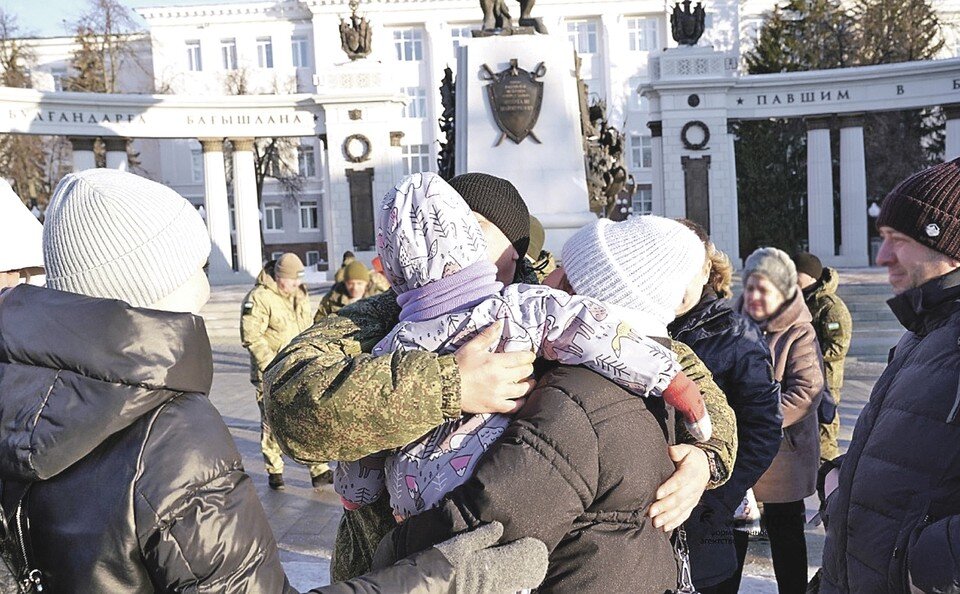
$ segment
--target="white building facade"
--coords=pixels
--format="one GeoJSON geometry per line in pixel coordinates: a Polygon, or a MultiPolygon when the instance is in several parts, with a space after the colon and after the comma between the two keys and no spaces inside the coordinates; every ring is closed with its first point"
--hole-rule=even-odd
{"type": "MultiPolygon", "coordinates": [[[[339,23],[350,14],[347,0],[283,0],[264,2],[147,8],[137,10],[147,23],[147,32],[135,42],[137,60],[126,66],[131,74],[123,78],[125,91],[200,96],[243,94],[331,94],[323,74],[344,68],[349,60],[340,47],[339,23]]],[[[672,3],[661,0],[539,0],[535,11],[552,35],[565,36],[582,59],[581,72],[591,92],[607,100],[609,121],[623,130],[626,138],[626,162],[637,184],[633,212],[666,214],[663,200],[655,200],[654,184],[659,168],[655,135],[648,126],[651,109],[636,89],[651,82],[650,57],[676,45],[668,31],[672,3]]],[[[393,2],[362,2],[359,10],[373,25],[373,52],[365,61],[377,62],[388,76],[381,86],[406,99],[394,112],[379,112],[365,126],[386,127],[382,134],[389,134],[393,176],[435,168],[439,146],[440,85],[445,65],[453,66],[455,47],[479,25],[481,15],[477,0],[400,0],[393,2]]],[[[297,252],[306,263],[323,269],[339,263],[340,253],[328,253],[328,242],[339,250],[351,248],[349,210],[336,209],[329,193],[344,175],[342,149],[326,142],[325,126],[336,125],[329,106],[316,135],[284,140],[287,158],[303,178],[299,191],[291,193],[275,180],[265,179],[259,216],[266,259],[287,250],[297,252]]],[[[197,139],[139,139],[132,142],[143,174],[169,185],[199,206],[204,203],[204,148],[197,139]]],[[[699,45],[738,55],[744,35],[750,35],[772,0],[720,0],[707,3],[707,31],[699,45]]],[[[66,71],[72,44],[69,38],[37,40],[37,87],[56,91],[66,71]]],[[[960,20],[960,0],[942,2],[943,18],[948,24],[960,20]]],[[[959,46],[952,25],[947,32],[946,55],[955,55],[959,46]]],[[[374,195],[397,181],[379,176],[373,187],[374,195]]],[[[343,119],[354,119],[356,110],[343,109],[343,119]]]]}

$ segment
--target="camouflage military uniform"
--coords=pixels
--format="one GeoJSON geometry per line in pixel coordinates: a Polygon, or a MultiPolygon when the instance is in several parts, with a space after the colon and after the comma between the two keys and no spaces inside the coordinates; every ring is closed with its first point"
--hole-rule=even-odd
{"type": "MultiPolygon", "coordinates": [[[[251,383],[256,387],[256,396],[261,416],[261,449],[267,472],[271,474],[281,474],[283,469],[281,452],[265,415],[262,393],[262,372],[279,350],[304,329],[310,326],[310,304],[306,289],[301,286],[293,297],[287,297],[281,294],[273,275],[273,261],[260,272],[255,288],[248,293],[242,302],[241,323],[241,338],[243,346],[249,351],[251,363],[251,383]]],[[[310,465],[311,476],[316,476],[328,470],[326,463],[310,465]]]]}
{"type": "MultiPolygon", "coordinates": [[[[805,302],[811,314],[823,357],[827,385],[837,405],[840,404],[844,370],[844,360],[849,349],[852,333],[852,319],[848,308],[836,293],[839,282],[839,277],[835,269],[824,267],[820,280],[812,287],[804,291],[805,302]]],[[[831,424],[820,424],[820,455],[822,460],[831,460],[840,455],[838,439],[840,421],[838,413],[831,424]]]]}
{"type": "Polygon", "coordinates": [[[542,250],[537,259],[530,262],[530,266],[540,283],[552,272],[557,268],[557,264],[553,254],[546,250],[542,250]]]}
{"type": "MultiPolygon", "coordinates": [[[[407,445],[445,420],[460,417],[460,380],[453,356],[418,351],[398,352],[375,358],[366,353],[396,325],[400,311],[392,291],[353,304],[321,320],[283,349],[266,373],[268,416],[275,422],[277,439],[284,451],[303,464],[324,460],[355,460],[372,453],[407,445]]],[[[374,505],[344,512],[337,535],[331,569],[333,581],[348,579],[369,571],[369,560],[386,531],[394,525],[389,505],[374,505]]],[[[727,479],[736,455],[736,421],[725,397],[702,362],[684,345],[673,343],[686,375],[700,387],[713,423],[713,438],[701,448],[716,452],[721,479],[710,486],[717,486],[727,479]]],[[[678,421],[678,440],[694,443],[678,421]]],[[[527,279],[532,275],[529,267],[518,271],[518,278],[527,279]]]]}
{"type": "MultiPolygon", "coordinates": [[[[322,318],[335,313],[351,303],[345,285],[341,282],[337,282],[323,298],[314,317],[314,322],[318,322],[322,318]]],[[[379,294],[383,292],[373,281],[373,273],[371,273],[371,280],[367,285],[363,298],[371,297],[379,294]]],[[[389,282],[386,287],[389,288],[389,282]]]]}

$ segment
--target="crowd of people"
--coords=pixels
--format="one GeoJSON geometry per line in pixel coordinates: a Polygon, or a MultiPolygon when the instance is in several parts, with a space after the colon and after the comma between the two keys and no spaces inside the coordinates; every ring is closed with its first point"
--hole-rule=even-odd
{"type": "MultiPolygon", "coordinates": [[[[900,183],[884,200],[877,223],[883,241],[876,264],[887,267],[894,295],[889,304],[906,330],[859,418],[846,454],[838,442],[843,369],[853,330],[850,313],[837,294],[839,275],[813,255],[761,246],[743,261],[741,295],[733,301],[733,264],[696,222],[644,215],[617,222],[601,218],[573,234],[556,257],[545,249],[545,232],[511,182],[482,172],[445,179],[427,172],[406,176],[383,198],[375,221],[377,257],[368,266],[349,251],[315,312],[303,283],[304,263],[292,252],[267,263],[240,307],[241,335],[261,416],[261,447],[270,489],[283,489],[283,454],[309,467],[314,489],[332,483],[344,506],[331,563],[333,583],[314,592],[738,592],[749,538],[742,521],[761,513],[780,592],[948,592],[960,589],[960,348],[960,163],[959,159],[929,168],[900,183]],[[827,536],[822,560],[807,558],[805,499],[818,492],[827,536]],[[808,565],[823,567],[809,581],[808,565]]],[[[213,373],[211,349],[199,311],[210,295],[204,268],[211,248],[204,224],[191,204],[169,188],[130,173],[95,168],[67,175],[55,189],[42,227],[8,186],[0,183],[0,469],[4,565],[0,580],[30,591],[91,592],[177,591],[291,592],[268,521],[224,421],[208,399],[213,373]]]]}

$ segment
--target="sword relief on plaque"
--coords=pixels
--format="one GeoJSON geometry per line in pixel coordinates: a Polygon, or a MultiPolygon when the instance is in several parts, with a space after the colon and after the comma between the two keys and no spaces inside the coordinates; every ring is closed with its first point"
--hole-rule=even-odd
{"type": "Polygon", "coordinates": [[[539,116],[543,98],[543,82],[539,80],[547,73],[544,63],[540,62],[532,72],[518,67],[518,59],[511,59],[508,67],[500,72],[495,72],[486,64],[482,65],[481,79],[491,81],[486,88],[494,118],[502,133],[494,146],[499,146],[506,137],[518,144],[528,136],[541,143],[533,131],[539,116]]]}

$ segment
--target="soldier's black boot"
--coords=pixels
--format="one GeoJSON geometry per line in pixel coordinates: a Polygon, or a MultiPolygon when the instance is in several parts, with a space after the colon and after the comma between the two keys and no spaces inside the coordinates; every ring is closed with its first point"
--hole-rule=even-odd
{"type": "Polygon", "coordinates": [[[276,490],[284,490],[284,482],[282,474],[278,473],[269,473],[268,476],[268,484],[271,489],[276,490]]]}

